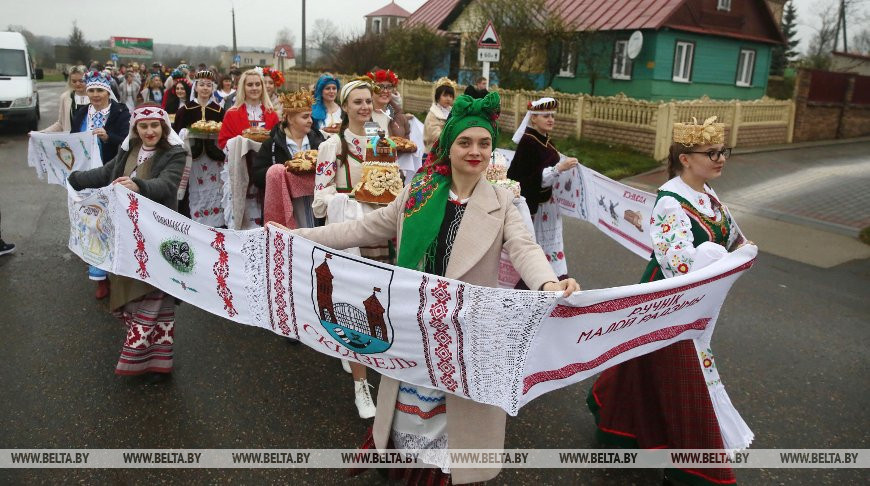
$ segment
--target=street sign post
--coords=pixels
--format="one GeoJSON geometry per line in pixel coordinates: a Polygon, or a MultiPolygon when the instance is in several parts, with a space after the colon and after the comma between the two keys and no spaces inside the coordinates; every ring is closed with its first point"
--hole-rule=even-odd
{"type": "Polygon", "coordinates": [[[237,54],[237,55],[234,56],[233,61],[236,64],[240,64],[241,62],[241,56],[237,54]]]}
{"type": "Polygon", "coordinates": [[[492,21],[489,21],[483,32],[478,40],[478,61],[483,63],[482,75],[486,80],[486,88],[489,89],[490,67],[490,62],[499,62],[500,56],[501,40],[494,28],[492,21]]]}

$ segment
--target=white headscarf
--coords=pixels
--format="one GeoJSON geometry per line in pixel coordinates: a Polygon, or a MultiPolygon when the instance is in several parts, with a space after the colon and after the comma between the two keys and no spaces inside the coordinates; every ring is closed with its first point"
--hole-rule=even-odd
{"type": "Polygon", "coordinates": [[[522,122],[512,137],[513,142],[518,144],[526,130],[532,114],[555,114],[558,101],[551,97],[545,97],[533,102],[528,102],[528,110],[522,122]]]}
{"type": "Polygon", "coordinates": [[[364,78],[355,79],[349,82],[342,86],[340,93],[339,100],[339,105],[343,105],[352,90],[356,89],[362,86],[368,87],[370,91],[374,92],[375,88],[371,79],[366,77],[362,77],[364,78]]]}
{"type": "Polygon", "coordinates": [[[183,142],[179,136],[174,130],[170,121],[168,113],[164,110],[157,106],[151,106],[145,105],[137,108],[132,112],[129,131],[127,136],[121,145],[121,149],[125,151],[129,151],[130,141],[138,121],[147,120],[163,120],[168,128],[169,132],[167,139],[170,145],[177,146],[183,145],[183,142]]]}

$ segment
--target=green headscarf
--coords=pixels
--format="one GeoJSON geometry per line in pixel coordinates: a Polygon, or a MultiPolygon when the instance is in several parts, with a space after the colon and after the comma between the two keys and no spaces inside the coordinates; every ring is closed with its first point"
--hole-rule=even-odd
{"type": "Polygon", "coordinates": [[[498,135],[497,121],[500,111],[500,99],[498,93],[491,92],[481,99],[475,99],[466,95],[458,96],[439,138],[437,150],[436,163],[425,166],[410,182],[409,197],[404,208],[404,220],[397,264],[402,267],[423,271],[427,259],[434,257],[436,239],[442,223],[448,199],[451,182],[448,161],[450,148],[457,137],[465,130],[472,127],[481,127],[487,129],[495,142],[498,135]]]}
{"type": "Polygon", "coordinates": [[[497,92],[493,91],[480,99],[475,99],[467,95],[460,95],[456,100],[439,138],[437,155],[439,159],[446,160],[451,146],[460,133],[471,127],[482,127],[488,130],[492,137],[493,144],[497,142],[498,133],[497,120],[500,113],[500,98],[497,92]]]}

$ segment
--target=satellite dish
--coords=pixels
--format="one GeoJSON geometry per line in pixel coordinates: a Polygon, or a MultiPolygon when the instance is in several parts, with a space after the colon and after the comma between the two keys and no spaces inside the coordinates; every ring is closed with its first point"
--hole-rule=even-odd
{"type": "Polygon", "coordinates": [[[630,59],[635,59],[639,54],[642,48],[643,44],[643,37],[642,32],[638,30],[633,32],[628,42],[627,50],[627,54],[630,59]]]}

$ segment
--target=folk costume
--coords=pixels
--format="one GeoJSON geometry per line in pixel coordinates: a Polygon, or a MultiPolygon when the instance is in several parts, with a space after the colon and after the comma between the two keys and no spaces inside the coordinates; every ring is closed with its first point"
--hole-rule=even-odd
{"type": "Polygon", "coordinates": [[[410,133],[410,123],[403,112],[401,99],[397,91],[399,80],[398,76],[390,70],[378,70],[374,72],[369,72],[366,76],[372,80],[375,85],[385,83],[389,83],[393,85],[394,89],[389,103],[381,109],[374,109],[372,113],[372,120],[378,123],[381,128],[385,131],[388,137],[393,136],[408,137],[410,133]]]}
{"type": "MultiPolygon", "coordinates": [[[[399,197],[386,207],[368,214],[360,221],[353,221],[312,229],[298,230],[299,235],[336,249],[372,243],[395,237],[399,242],[398,265],[406,268],[419,269],[477,285],[496,287],[502,247],[507,249],[522,276],[536,289],[556,279],[541,250],[534,242],[513,203],[514,195],[508,190],[492,186],[482,174],[469,199],[463,201],[450,196],[451,176],[448,153],[458,134],[471,127],[484,127],[496,138],[497,132],[495,121],[499,108],[498,93],[492,93],[482,101],[460,96],[439,140],[440,149],[436,162],[427,165],[415,176],[399,197]]],[[[426,470],[390,470],[403,475],[408,484],[461,484],[492,479],[500,472],[500,466],[483,469],[457,469],[451,473],[447,449],[499,449],[503,447],[506,414],[500,409],[436,390],[401,382],[384,376],[381,380],[374,427],[364,447],[395,448],[419,453],[421,460],[436,467],[426,470]]]]}
{"type": "MultiPolygon", "coordinates": [[[[264,67],[262,71],[263,76],[271,78],[276,89],[269,96],[273,108],[278,115],[278,119],[283,119],[283,107],[279,100],[279,95],[277,90],[282,87],[285,81],[284,75],[280,70],[268,67],[264,67]]],[[[265,90],[265,85],[263,89],[265,90]]]]}
{"type": "MultiPolygon", "coordinates": [[[[433,144],[437,141],[449,115],[451,110],[440,105],[436,99],[431,106],[425,118],[424,125],[424,142],[426,151],[430,153],[433,144]]],[[[448,86],[452,87],[455,93],[458,88],[457,84],[444,76],[436,82],[433,91],[433,97],[436,90],[442,86],[448,86]]]]}
{"type": "MultiPolygon", "coordinates": [[[[176,87],[178,83],[182,83],[185,85],[188,95],[192,90],[192,84],[181,70],[177,69],[172,72],[171,79],[171,83],[164,93],[161,103],[161,107],[171,115],[175,115],[176,111],[188,100],[179,98],[176,93],[176,87]]],[[[166,83],[170,83],[168,79],[166,83]]]]}
{"type": "MultiPolygon", "coordinates": [[[[356,220],[379,208],[378,205],[357,202],[351,194],[355,185],[362,179],[362,164],[366,159],[367,136],[357,135],[347,129],[341,134],[334,134],[320,145],[315,172],[315,186],[312,207],[315,217],[326,218],[327,224],[349,220],[356,220]],[[342,144],[339,136],[343,137],[348,151],[347,155],[342,152],[342,144]]],[[[361,256],[387,263],[393,263],[394,252],[387,238],[380,242],[359,249],[361,256]]],[[[374,92],[374,87],[368,79],[362,78],[346,83],[340,94],[340,105],[344,102],[351,91],[361,86],[367,86],[374,92]]]]}
{"type": "Polygon", "coordinates": [[[128,134],[130,123],[130,114],[125,105],[119,103],[113,93],[107,75],[94,71],[85,75],[86,89],[97,88],[108,92],[110,96],[109,106],[97,111],[92,105],[80,106],[73,116],[71,127],[71,133],[77,133],[102,128],[107,132],[108,137],[107,141],[99,140],[101,158],[104,164],[113,159],[117,152],[119,145],[128,134]]]}
{"type": "Polygon", "coordinates": [[[538,243],[544,250],[556,274],[563,278],[568,275],[564,251],[562,221],[559,206],[552,193],[552,188],[560,173],[556,167],[562,156],[553,145],[549,137],[528,126],[532,114],[554,114],[559,103],[554,98],[543,98],[528,104],[528,110],[520,126],[513,136],[513,140],[517,145],[516,152],[507,173],[509,179],[519,181],[521,188],[521,194],[525,198],[531,214],[535,230],[535,236],[538,243]]]}
{"type": "MultiPolygon", "coordinates": [[[[127,325],[127,333],[115,371],[118,375],[135,375],[149,372],[170,373],[172,369],[174,334],[175,306],[173,297],[143,282],[125,277],[111,276],[110,310],[127,325]]],[[[115,158],[102,167],[84,172],[78,171],[70,174],[69,183],[74,189],[97,188],[106,186],[119,177],[128,176],[138,185],[140,195],[172,209],[176,208],[178,187],[185,164],[185,151],[181,146],[182,142],[170,127],[166,139],[171,148],[145,148],[138,139],[131,140],[137,121],[161,119],[169,127],[168,112],[154,106],[141,106],[133,112],[128,134],[115,158]]]]}
{"type": "MultiPolygon", "coordinates": [[[[598,440],[609,444],[634,448],[709,449],[744,449],[752,442],[753,435],[732,404],[720,380],[709,344],[698,339],[680,341],[658,351],[631,360],[604,371],[590,390],[587,403],[596,419],[598,440]]],[[[705,185],[704,192],[697,192],[677,176],[660,187],[653,212],[650,233],[654,251],[640,282],[649,282],[684,274],[707,266],[743,244],[745,240],[730,213],[710,187],[705,185]]],[[[724,124],[713,124],[714,117],[705,124],[674,124],[674,142],[689,146],[724,142],[724,124]]],[[[732,468],[715,469],[670,469],[665,472],[668,477],[685,484],[737,484],[732,468]]]]}
{"type": "Polygon", "coordinates": [[[77,110],[82,107],[88,105],[90,102],[87,95],[77,95],[74,90],[70,89],[60,95],[58,115],[58,120],[53,124],[41,131],[46,132],[72,132],[72,121],[77,110]]]}
{"type": "MultiPolygon", "coordinates": [[[[233,138],[242,134],[245,129],[251,127],[258,127],[270,130],[281,121],[265,92],[264,86],[260,103],[249,104],[246,100],[237,101],[236,105],[226,110],[218,139],[218,145],[221,149],[225,148],[228,141],[233,138]]],[[[243,80],[246,76],[254,75],[249,71],[242,75],[243,80]]],[[[262,74],[257,71],[256,75],[260,76],[261,83],[263,80],[262,74]]],[[[243,95],[242,93],[236,92],[236,96],[243,95]]]]}
{"type": "MultiPolygon", "coordinates": [[[[336,101],[336,111],[329,112],[323,100],[323,89],[330,85],[334,85],[338,91],[342,88],[339,79],[328,74],[322,74],[316,83],[314,92],[315,102],[312,108],[313,129],[322,130],[325,128],[340,125],[341,121],[342,110],[336,101]]],[[[329,135],[325,133],[325,136],[329,135]]]]}
{"type": "MultiPolygon", "coordinates": [[[[225,225],[222,204],[222,183],[220,175],[225,158],[223,151],[218,147],[214,139],[188,134],[188,141],[191,154],[191,165],[186,195],[181,203],[182,213],[201,224],[217,227],[225,225]]],[[[209,71],[196,72],[191,98],[177,111],[173,125],[173,129],[178,132],[185,128],[189,129],[195,123],[201,121],[222,122],[225,111],[212,96],[206,105],[201,105],[196,94],[196,85],[201,80],[208,80],[214,82],[214,75],[209,71]]]]}
{"type": "MultiPolygon", "coordinates": [[[[299,151],[310,150],[318,150],[325,139],[319,130],[313,128],[304,136],[300,147],[292,138],[289,127],[282,122],[273,128],[268,139],[263,143],[254,160],[251,170],[251,182],[264,192],[264,221],[275,221],[291,229],[299,227],[307,228],[315,226],[315,216],[312,208],[314,189],[314,173],[306,174],[293,174],[284,169],[284,163],[293,158],[299,151]],[[276,217],[269,217],[276,213],[281,215],[280,220],[276,217]]],[[[285,114],[293,115],[311,110],[314,99],[308,90],[304,89],[296,92],[281,94],[280,99],[285,114]]]]}

